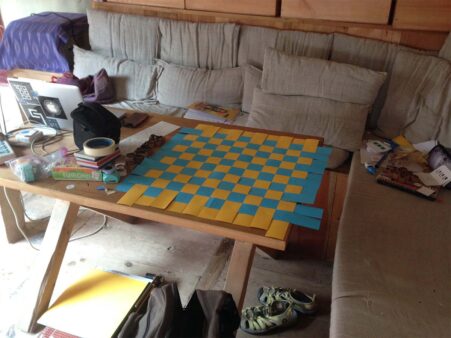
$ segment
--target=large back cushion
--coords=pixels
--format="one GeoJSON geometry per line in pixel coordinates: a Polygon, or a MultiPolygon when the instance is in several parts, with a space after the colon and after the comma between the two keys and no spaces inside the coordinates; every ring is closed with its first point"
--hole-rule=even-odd
{"type": "Polygon", "coordinates": [[[159,25],[161,33],[161,53],[160,58],[167,62],[186,66],[213,69],[230,68],[236,66],[237,60],[238,37],[239,33],[239,26],[234,24],[222,23],[220,24],[198,23],[170,20],[161,20],[159,25]]]}
{"type": "Polygon", "coordinates": [[[449,61],[451,61],[451,31],[439,52],[439,57],[447,59],[449,61]]]}
{"type": "Polygon", "coordinates": [[[89,37],[92,50],[102,55],[132,60],[147,64],[152,64],[154,58],[158,56],[159,50],[159,38],[158,18],[115,13],[90,9],[87,11],[89,26],[89,37]]]}
{"type": "Polygon", "coordinates": [[[419,142],[436,139],[447,147],[451,147],[451,63],[441,58],[404,51],[400,51],[396,58],[391,77],[387,98],[378,123],[378,127],[383,136],[391,138],[403,133],[412,142],[419,142]]]}
{"type": "Polygon", "coordinates": [[[322,136],[327,144],[343,149],[353,151],[359,149],[365,125],[367,114],[379,90],[385,79],[386,74],[365,69],[355,66],[323,60],[290,55],[268,48],[265,54],[261,89],[255,89],[248,126],[280,130],[313,135],[322,136]]]}

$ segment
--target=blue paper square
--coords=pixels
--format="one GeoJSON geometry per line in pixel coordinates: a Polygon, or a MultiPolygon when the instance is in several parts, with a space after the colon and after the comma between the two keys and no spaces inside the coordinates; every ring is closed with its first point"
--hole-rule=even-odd
{"type": "Polygon", "coordinates": [[[217,166],[211,163],[205,163],[203,164],[202,164],[201,168],[202,170],[213,171],[216,167],[217,166]]]}
{"type": "Polygon", "coordinates": [[[202,130],[198,129],[190,128],[181,128],[179,132],[179,133],[186,134],[191,134],[200,135],[202,134],[202,130]]]}
{"type": "Polygon", "coordinates": [[[303,204],[299,204],[296,206],[295,213],[298,214],[315,218],[321,219],[323,215],[323,209],[310,206],[302,205],[303,204]]]}
{"type": "Polygon", "coordinates": [[[216,209],[221,209],[225,202],[224,200],[216,198],[211,198],[207,201],[206,206],[206,207],[216,209]]]}
{"type": "Polygon", "coordinates": [[[250,215],[254,215],[253,216],[257,213],[258,207],[254,205],[246,204],[242,204],[240,208],[239,213],[250,215]]]}
{"type": "Polygon", "coordinates": [[[232,191],[235,185],[233,183],[227,182],[221,182],[218,186],[219,189],[228,190],[228,191],[232,191]]]}
{"type": "Polygon", "coordinates": [[[184,184],[179,182],[170,182],[167,187],[168,190],[179,191],[181,191],[184,186],[184,184]]]}
{"type": "Polygon", "coordinates": [[[234,142],[235,141],[229,140],[223,140],[221,144],[225,146],[233,146],[234,142]]]}
{"type": "Polygon", "coordinates": [[[274,148],[273,153],[280,154],[286,154],[287,150],[288,149],[280,148],[274,148]]]}
{"type": "Polygon", "coordinates": [[[195,156],[194,156],[193,160],[196,161],[200,162],[204,162],[206,161],[208,157],[203,155],[197,155],[195,156]]]}
{"type": "Polygon", "coordinates": [[[164,172],[159,178],[168,180],[170,181],[174,179],[176,175],[175,173],[168,172],[164,172]]]}
{"type": "Polygon", "coordinates": [[[270,190],[281,191],[283,192],[285,190],[286,184],[276,183],[271,183],[270,188],[270,190]]]}
{"type": "Polygon", "coordinates": [[[226,154],[226,152],[222,151],[214,151],[211,156],[214,157],[223,158],[226,154]]]}
{"type": "Polygon", "coordinates": [[[271,159],[267,161],[266,164],[268,166],[280,167],[281,161],[277,160],[273,160],[271,159]]]}
{"type": "Polygon", "coordinates": [[[243,193],[232,192],[227,199],[228,200],[234,202],[242,203],[244,200],[246,196],[247,195],[241,194],[243,193]]]}
{"type": "Polygon", "coordinates": [[[154,197],[158,197],[163,190],[163,189],[155,187],[148,187],[146,191],[144,193],[145,196],[154,197]]]}
{"type": "Polygon", "coordinates": [[[189,183],[196,185],[201,185],[205,182],[205,178],[197,177],[192,177],[189,181],[189,183]]]}
{"type": "Polygon", "coordinates": [[[226,174],[222,172],[212,172],[209,177],[210,178],[212,178],[222,180],[225,176],[226,174]]]}
{"type": "Polygon", "coordinates": [[[225,139],[227,135],[223,133],[216,133],[214,136],[214,138],[223,139],[225,139]]]}
{"type": "Polygon", "coordinates": [[[277,174],[280,175],[287,176],[291,176],[292,174],[292,170],[281,168],[280,167],[277,171],[277,174]]]}
{"type": "Polygon", "coordinates": [[[263,144],[267,146],[271,146],[272,147],[276,146],[277,142],[274,140],[265,140],[263,144]]]}
{"type": "Polygon", "coordinates": [[[263,166],[259,164],[258,164],[253,163],[249,164],[247,169],[250,170],[261,171],[263,167],[263,166]]]}
{"type": "Polygon", "coordinates": [[[207,143],[204,147],[204,149],[213,150],[215,150],[217,147],[217,145],[209,143],[207,143]]]}
{"type": "Polygon", "coordinates": [[[233,165],[235,161],[234,160],[226,159],[222,159],[220,162],[221,165],[230,166],[232,166],[233,165]]]}
{"type": "Polygon", "coordinates": [[[252,161],[253,157],[249,155],[243,155],[243,154],[239,156],[238,159],[240,161],[246,162],[248,163],[252,161]]]}
{"type": "Polygon", "coordinates": [[[272,182],[273,178],[274,178],[274,174],[264,172],[260,172],[258,178],[258,179],[266,181],[268,181],[272,182]]]}
{"type": "Polygon", "coordinates": [[[209,187],[205,187],[201,186],[198,190],[196,194],[199,195],[209,197],[213,193],[214,189],[209,187]]]}
{"type": "Polygon", "coordinates": [[[194,176],[197,170],[193,168],[183,168],[181,172],[182,174],[190,176],[194,176]]]}
{"type": "Polygon", "coordinates": [[[175,201],[187,204],[190,202],[194,195],[192,194],[190,194],[181,192],[176,196],[175,201]]]}
{"type": "Polygon", "coordinates": [[[231,147],[230,151],[228,152],[232,153],[236,153],[240,154],[241,153],[243,149],[238,147],[231,147]]]}
{"type": "Polygon", "coordinates": [[[237,176],[241,176],[244,172],[244,169],[240,168],[232,167],[229,171],[229,173],[237,176]]]}
{"type": "Polygon", "coordinates": [[[258,150],[260,147],[260,145],[258,144],[249,143],[247,146],[248,149],[258,150]]]}
{"type": "Polygon", "coordinates": [[[256,157],[265,158],[265,159],[269,158],[270,154],[269,152],[257,151],[256,156],[256,157]]]}
{"type": "Polygon", "coordinates": [[[261,203],[261,206],[264,207],[269,208],[276,209],[279,203],[279,201],[277,200],[264,198],[261,203]]]}
{"type": "Polygon", "coordinates": [[[241,177],[239,181],[239,185],[240,184],[248,186],[253,186],[255,182],[255,180],[250,178],[241,177]]]}
{"type": "Polygon", "coordinates": [[[249,193],[251,195],[262,197],[265,196],[267,190],[260,188],[254,188],[256,187],[252,188],[251,189],[249,193]]]}

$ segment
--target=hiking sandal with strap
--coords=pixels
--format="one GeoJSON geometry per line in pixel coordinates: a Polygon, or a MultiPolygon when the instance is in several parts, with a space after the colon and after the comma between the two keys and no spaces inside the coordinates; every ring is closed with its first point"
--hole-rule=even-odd
{"type": "Polygon", "coordinates": [[[290,303],[285,301],[275,301],[268,305],[250,307],[243,309],[240,327],[243,331],[253,335],[264,334],[276,329],[287,327],[297,322],[298,316],[297,312],[295,311],[290,303]]]}
{"type": "Polygon", "coordinates": [[[286,301],[292,303],[295,310],[303,314],[313,314],[316,312],[317,306],[315,299],[317,297],[314,295],[311,296],[295,289],[285,288],[261,287],[257,293],[257,297],[260,303],[265,305],[270,304],[274,301],[286,301]]]}

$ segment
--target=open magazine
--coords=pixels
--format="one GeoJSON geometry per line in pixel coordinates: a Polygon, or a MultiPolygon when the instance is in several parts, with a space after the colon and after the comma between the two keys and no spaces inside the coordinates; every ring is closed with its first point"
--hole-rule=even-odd
{"type": "Polygon", "coordinates": [[[201,102],[197,102],[190,105],[184,117],[189,119],[193,119],[212,122],[223,123],[232,123],[238,116],[240,112],[240,108],[234,108],[224,107],[216,105],[201,102]]]}

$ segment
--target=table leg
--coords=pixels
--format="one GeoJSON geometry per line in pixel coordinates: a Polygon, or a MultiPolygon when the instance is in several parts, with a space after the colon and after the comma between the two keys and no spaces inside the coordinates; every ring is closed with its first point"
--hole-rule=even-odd
{"type": "Polygon", "coordinates": [[[79,209],[79,205],[65,201],[60,200],[56,200],[41,247],[38,259],[30,274],[30,279],[26,287],[28,293],[23,303],[25,312],[19,325],[22,330],[29,332],[33,332],[36,328],[37,319],[47,310],[64,256],[79,209]]]}
{"type": "Polygon", "coordinates": [[[21,192],[17,190],[13,190],[5,187],[0,187],[0,202],[1,214],[3,221],[5,229],[6,237],[8,243],[14,243],[19,241],[23,239],[22,235],[17,227],[16,220],[14,213],[16,214],[18,225],[23,229],[25,229],[25,225],[24,210],[22,204],[20,200],[20,196],[21,192]]]}
{"type": "Polygon", "coordinates": [[[231,256],[226,279],[224,290],[228,292],[232,295],[237,307],[239,311],[241,311],[244,301],[249,276],[253,261],[256,246],[251,243],[239,241],[236,240],[233,249],[231,256]]]}

